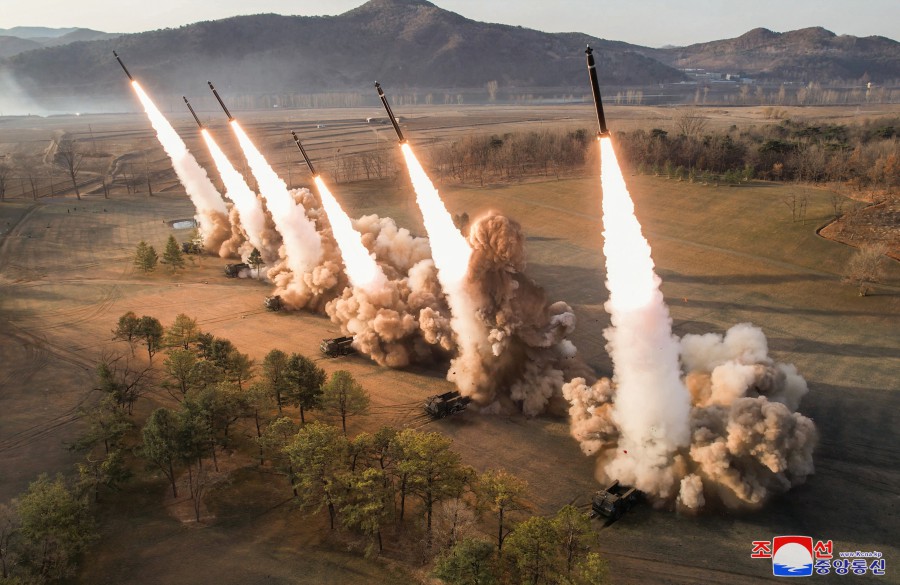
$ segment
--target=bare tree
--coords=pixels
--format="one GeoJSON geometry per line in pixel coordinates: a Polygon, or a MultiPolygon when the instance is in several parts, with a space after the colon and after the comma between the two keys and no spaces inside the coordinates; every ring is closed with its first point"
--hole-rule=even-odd
{"type": "Polygon", "coordinates": [[[80,200],[80,191],[78,185],[77,178],[84,156],[77,141],[67,137],[62,137],[58,143],[56,156],[58,162],[68,173],[72,181],[76,196],[80,200]]]}
{"type": "Polygon", "coordinates": [[[488,93],[490,102],[495,102],[498,88],[498,83],[495,79],[487,82],[486,86],[488,93]]]}
{"type": "Polygon", "coordinates": [[[843,282],[857,286],[859,296],[866,296],[874,284],[881,282],[883,274],[883,259],[889,248],[883,243],[863,244],[850,258],[844,272],[843,282]]]}
{"type": "Polygon", "coordinates": [[[697,109],[688,109],[680,112],[675,118],[675,129],[677,134],[690,138],[700,138],[707,127],[707,118],[701,114],[697,109]]]}
{"type": "Polygon", "coordinates": [[[5,161],[0,163],[0,201],[5,200],[7,189],[11,178],[12,166],[5,161]]]}

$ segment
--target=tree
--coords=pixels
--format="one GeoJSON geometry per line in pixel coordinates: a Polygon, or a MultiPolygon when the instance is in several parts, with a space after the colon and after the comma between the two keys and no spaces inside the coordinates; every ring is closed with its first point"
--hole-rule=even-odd
{"type": "Polygon", "coordinates": [[[259,278],[259,273],[261,267],[264,263],[263,259],[258,249],[254,248],[248,258],[248,262],[251,266],[257,270],[257,278],[259,278]]]}
{"type": "Polygon", "coordinates": [[[114,339],[119,339],[127,342],[131,349],[132,355],[134,355],[134,342],[137,338],[137,331],[139,323],[139,319],[134,312],[129,311],[119,318],[116,329],[113,329],[114,339]]]}
{"type": "Polygon", "coordinates": [[[217,461],[215,450],[217,446],[226,447],[230,446],[230,437],[229,433],[232,425],[246,412],[246,404],[243,393],[234,385],[228,382],[222,382],[217,384],[191,391],[186,398],[185,406],[195,408],[199,415],[205,418],[209,442],[214,464],[218,471],[217,461]]]}
{"type": "Polygon", "coordinates": [[[492,585],[499,582],[496,574],[497,568],[493,557],[494,547],[489,541],[480,539],[467,538],[462,540],[438,558],[435,564],[434,575],[450,585],[492,585]]]}
{"type": "Polygon", "coordinates": [[[393,502],[392,493],[388,488],[385,471],[374,468],[368,468],[359,473],[351,473],[345,478],[346,490],[341,498],[340,511],[343,525],[352,529],[357,529],[372,540],[367,550],[367,556],[372,556],[373,545],[377,543],[379,553],[383,551],[383,544],[381,532],[382,527],[388,519],[393,509],[393,502]]]}
{"type": "Polygon", "coordinates": [[[337,427],[315,421],[302,427],[285,449],[295,471],[296,485],[302,502],[306,505],[315,505],[317,509],[328,507],[331,528],[334,529],[337,502],[343,488],[338,478],[346,469],[347,439],[337,427]]]}
{"type": "Polygon", "coordinates": [[[857,286],[859,296],[867,296],[873,285],[880,282],[883,277],[883,262],[888,249],[886,245],[882,243],[864,244],[851,256],[844,271],[843,282],[857,286]]]}
{"type": "Polygon", "coordinates": [[[273,349],[265,356],[262,367],[263,371],[262,382],[273,397],[278,408],[279,414],[282,412],[282,406],[285,402],[284,399],[290,389],[289,382],[286,376],[287,372],[288,358],[286,353],[277,349],[273,349]]]}
{"type": "MultiPolygon", "coordinates": [[[[248,410],[253,416],[258,440],[263,436],[262,425],[264,418],[264,414],[270,407],[272,403],[272,399],[265,386],[258,384],[252,384],[245,393],[245,401],[248,410]]],[[[264,455],[263,446],[260,444],[260,465],[264,464],[264,455]]]]}
{"type": "Polygon", "coordinates": [[[173,273],[179,268],[184,268],[185,264],[184,258],[181,250],[173,235],[170,235],[167,241],[166,247],[163,256],[163,261],[168,264],[173,273]]]}
{"type": "Polygon", "coordinates": [[[299,427],[288,417],[279,417],[270,423],[257,439],[262,454],[267,454],[272,462],[274,467],[286,475],[291,486],[295,497],[298,496],[292,463],[290,458],[285,450],[297,433],[299,427]]]}
{"type": "Polygon", "coordinates": [[[369,395],[347,370],[339,370],[334,372],[323,388],[322,399],[323,410],[341,418],[343,431],[346,435],[346,418],[350,416],[367,413],[370,401],[369,395]]]}
{"type": "Polygon", "coordinates": [[[177,491],[175,471],[175,463],[180,459],[179,440],[179,423],[178,418],[174,412],[165,408],[159,408],[151,414],[142,430],[143,443],[140,449],[141,455],[160,469],[170,482],[172,488],[173,498],[177,498],[177,491]]]}
{"type": "Polygon", "coordinates": [[[302,424],[305,424],[305,411],[320,407],[323,391],[322,387],[325,382],[327,376],[326,372],[307,357],[293,352],[288,360],[285,373],[285,377],[290,386],[287,392],[287,401],[299,408],[302,424]]]}
{"type": "Polygon", "coordinates": [[[706,129],[707,123],[707,118],[701,114],[699,110],[693,109],[688,109],[680,112],[675,119],[675,129],[677,134],[692,139],[698,139],[702,137],[706,129]]]}
{"type": "Polygon", "coordinates": [[[151,272],[155,269],[158,262],[158,255],[153,247],[147,244],[143,240],[137,245],[134,261],[135,266],[142,271],[146,273],[151,272]]]}
{"type": "Polygon", "coordinates": [[[16,559],[13,553],[13,548],[12,543],[20,528],[20,520],[14,501],[12,506],[0,503],[0,578],[5,579],[9,578],[16,559]]]}
{"type": "Polygon", "coordinates": [[[147,348],[148,354],[148,359],[152,362],[153,355],[160,349],[164,332],[164,328],[158,319],[148,316],[142,316],[139,321],[136,332],[137,337],[143,341],[147,348]]]}
{"type": "Polygon", "coordinates": [[[77,200],[81,200],[77,177],[84,157],[78,142],[68,137],[64,137],[58,141],[56,155],[57,161],[66,171],[69,175],[76,193],[77,200]]]}
{"type": "Polygon", "coordinates": [[[530,583],[536,585],[544,580],[552,573],[554,562],[558,553],[558,536],[553,521],[547,518],[535,516],[528,519],[521,523],[507,539],[507,550],[519,572],[519,583],[530,583]]]}
{"type": "Polygon", "coordinates": [[[243,390],[243,384],[252,378],[254,370],[254,361],[246,354],[240,352],[235,348],[227,353],[224,371],[225,379],[235,384],[239,390],[243,390]]]}
{"type": "Polygon", "coordinates": [[[434,507],[436,503],[452,497],[458,497],[463,491],[469,478],[469,471],[461,465],[460,455],[451,449],[452,441],[438,433],[423,433],[410,428],[397,433],[394,442],[398,447],[397,469],[402,474],[401,485],[401,520],[406,490],[417,497],[423,502],[426,521],[426,543],[430,547],[432,539],[432,523],[434,507]]]}
{"type": "Polygon", "coordinates": [[[571,505],[568,505],[559,510],[553,520],[565,561],[565,575],[570,578],[575,567],[589,552],[591,543],[596,540],[596,535],[591,526],[590,519],[587,515],[571,505]]]}
{"type": "Polygon", "coordinates": [[[44,474],[29,485],[27,492],[20,497],[17,509],[21,519],[22,557],[24,564],[43,581],[61,580],[73,574],[77,558],[95,538],[95,527],[86,502],[67,487],[61,475],[52,481],[44,474]]]}
{"type": "Polygon", "coordinates": [[[480,497],[490,509],[498,515],[498,522],[497,545],[498,550],[502,550],[503,542],[509,532],[504,533],[504,516],[508,511],[522,510],[526,508],[523,498],[527,488],[527,482],[503,470],[488,470],[479,476],[478,491],[480,497]]]}
{"type": "Polygon", "coordinates": [[[5,198],[9,181],[12,170],[12,166],[5,162],[0,162],[0,201],[6,200],[5,198]]]}
{"type": "Polygon", "coordinates": [[[122,449],[115,448],[101,456],[87,455],[85,461],[76,464],[76,469],[79,474],[79,487],[84,490],[93,492],[95,502],[99,500],[100,487],[104,486],[109,489],[118,490],[121,484],[128,480],[132,475],[126,466],[122,449]]]}
{"type": "Polygon", "coordinates": [[[70,450],[91,452],[99,443],[104,445],[104,453],[108,454],[111,450],[119,448],[124,435],[134,426],[125,413],[118,406],[116,399],[112,394],[103,398],[95,407],[81,411],[82,419],[87,425],[87,430],[70,446],[70,450]]]}
{"type": "Polygon", "coordinates": [[[178,348],[169,351],[166,358],[163,363],[164,368],[167,374],[172,378],[172,382],[164,384],[167,388],[176,388],[180,393],[180,396],[172,395],[176,400],[181,401],[193,384],[196,367],[198,361],[196,356],[192,351],[185,349],[178,348]]]}
{"type": "Polygon", "coordinates": [[[196,320],[183,313],[179,313],[175,318],[172,325],[165,331],[165,345],[173,347],[180,346],[186,350],[190,348],[190,344],[196,342],[200,331],[196,320]]]}
{"type": "Polygon", "coordinates": [[[609,574],[608,563],[598,553],[592,552],[588,552],[575,568],[575,579],[572,581],[577,585],[609,585],[610,582],[608,578],[609,574]]]}
{"type": "Polygon", "coordinates": [[[132,365],[131,360],[122,356],[116,357],[104,357],[97,366],[98,385],[96,389],[111,397],[115,404],[131,415],[134,404],[152,382],[153,372],[151,367],[136,367],[132,365]]]}

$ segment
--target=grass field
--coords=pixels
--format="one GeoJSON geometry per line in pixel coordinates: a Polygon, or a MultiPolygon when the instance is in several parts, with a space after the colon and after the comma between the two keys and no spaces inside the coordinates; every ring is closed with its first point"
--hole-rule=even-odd
{"type": "MultiPolygon", "coordinates": [[[[820,431],[816,476],[758,512],[739,514],[714,510],[696,518],[640,507],[612,526],[598,529],[602,552],[609,558],[616,583],[757,583],[771,578],[768,563],[750,558],[751,541],[782,534],[805,534],[834,541],[836,550],[881,550],[886,556],[889,577],[900,560],[896,526],[900,523],[900,435],[894,423],[900,403],[896,379],[900,368],[900,264],[890,263],[885,284],[864,299],[839,279],[851,249],[815,235],[831,214],[830,192],[810,188],[806,222],[793,222],[784,200],[796,186],[756,183],[738,187],[703,186],[646,176],[627,176],[627,180],[654,257],[676,334],[721,332],[736,323],[749,321],[765,330],[774,359],[795,363],[811,387],[799,410],[814,419],[820,431]]],[[[115,194],[109,201],[95,195],[80,203],[71,197],[3,202],[0,212],[0,501],[16,495],[41,471],[67,471],[76,459],[61,446],[79,431],[74,409],[92,400],[92,368],[101,354],[124,347],[110,339],[115,320],[127,310],[155,316],[168,325],[180,311],[195,316],[203,329],[229,339],[259,361],[270,348],[316,355],[319,341],[338,332],[326,317],[304,313],[276,314],[263,311],[264,284],[221,277],[222,260],[210,258],[176,276],[135,274],[130,262],[136,242],[143,238],[159,247],[172,231],[164,221],[192,215],[190,202],[174,188],[156,196],[115,194]]],[[[234,458],[232,478],[209,491],[202,525],[187,522],[182,503],[173,502],[162,478],[145,477],[106,497],[101,509],[102,539],[85,564],[80,583],[407,583],[417,578],[388,564],[370,563],[315,518],[282,502],[289,494],[281,478],[260,473],[249,458],[234,458]]],[[[497,209],[522,222],[527,237],[528,273],[548,291],[550,299],[570,302],[579,320],[573,340],[588,363],[601,374],[612,371],[601,330],[607,325],[597,177],[588,177],[477,189],[438,184],[452,213],[497,209]]],[[[584,503],[597,486],[593,461],[580,453],[563,419],[467,415],[428,426],[451,437],[466,463],[480,469],[501,465],[528,480],[535,513],[551,513],[568,502],[584,503]]],[[[319,362],[326,370],[349,369],[373,395],[374,404],[402,404],[451,389],[442,372],[419,369],[392,372],[358,357],[319,362]]],[[[336,185],[332,189],[353,216],[371,213],[390,216],[415,233],[424,233],[410,189],[404,180],[336,185]]],[[[351,421],[351,433],[385,423],[403,425],[406,416],[396,413],[351,421]]],[[[138,417],[166,398],[160,393],[139,405],[138,417]]],[[[452,128],[457,134],[473,127],[469,119],[452,128]]],[[[503,123],[512,125],[521,112],[509,112],[503,123]]],[[[397,549],[389,557],[409,562],[397,549]]]]}

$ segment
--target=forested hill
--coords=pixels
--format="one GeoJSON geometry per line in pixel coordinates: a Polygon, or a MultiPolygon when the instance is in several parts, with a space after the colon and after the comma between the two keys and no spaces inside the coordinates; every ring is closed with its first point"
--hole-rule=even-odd
{"type": "Polygon", "coordinates": [[[587,94],[584,48],[588,42],[594,47],[603,87],[641,86],[690,80],[680,69],[695,68],[760,78],[795,81],[870,80],[877,83],[900,80],[900,43],[886,38],[839,36],[818,27],[779,34],[759,28],[737,38],[676,48],[653,49],[576,33],[547,33],[526,28],[473,21],[423,0],[373,0],[337,16],[308,17],[267,14],[201,22],[173,29],[166,29],[26,51],[0,62],[26,92],[32,95],[121,95],[123,74],[112,58],[112,49],[118,50],[133,74],[156,93],[193,94],[202,91],[208,78],[227,94],[278,93],[365,92],[377,78],[389,90],[484,88],[489,81],[496,81],[502,95],[537,88],[568,88],[574,94],[587,94]]]}

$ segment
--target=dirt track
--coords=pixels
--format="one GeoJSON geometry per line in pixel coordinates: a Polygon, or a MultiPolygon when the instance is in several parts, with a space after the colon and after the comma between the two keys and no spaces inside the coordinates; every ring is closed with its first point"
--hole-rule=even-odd
{"type": "MultiPolygon", "coordinates": [[[[812,387],[800,410],[815,419],[821,433],[816,476],[756,514],[711,513],[695,519],[641,507],[614,525],[597,529],[617,583],[754,583],[772,579],[768,562],[750,559],[751,541],[783,534],[803,534],[834,541],[837,550],[879,550],[886,554],[889,579],[896,581],[900,560],[896,526],[900,525],[900,438],[895,423],[900,401],[896,380],[900,367],[900,334],[897,329],[899,270],[892,266],[890,288],[865,301],[835,283],[846,251],[815,236],[814,225],[767,224],[761,236],[752,222],[740,218],[749,197],[765,201],[761,215],[782,207],[778,193],[722,189],[717,192],[635,176],[628,180],[657,263],[677,333],[720,331],[737,322],[751,321],[765,329],[775,358],[796,363],[812,387]]],[[[319,341],[338,332],[325,317],[307,314],[276,314],[263,311],[261,301],[269,290],[258,283],[221,277],[221,260],[208,258],[178,276],[135,274],[129,260],[139,239],[161,246],[171,231],[164,221],[192,215],[185,196],[168,192],[152,198],[120,195],[77,202],[69,198],[0,204],[2,222],[11,221],[0,246],[0,501],[13,496],[41,471],[65,470],[74,459],[59,445],[76,433],[75,409],[91,399],[92,369],[99,354],[123,347],[109,339],[116,319],[126,311],[154,315],[167,325],[180,311],[196,316],[202,328],[229,339],[258,360],[272,347],[316,356],[319,341]]],[[[497,207],[523,222],[528,237],[529,273],[556,298],[572,303],[580,320],[574,343],[597,371],[610,371],[601,331],[607,322],[595,182],[587,179],[493,189],[443,189],[452,212],[497,207]]],[[[452,436],[466,463],[480,469],[499,464],[529,480],[537,513],[550,513],[570,501],[582,504],[596,487],[592,460],[581,456],[563,420],[468,415],[428,426],[452,436]]],[[[86,579],[106,574],[110,584],[123,562],[132,583],[155,583],[157,562],[177,562],[182,568],[169,582],[201,582],[209,575],[201,565],[224,556],[253,559],[251,575],[224,571],[217,583],[288,582],[304,569],[299,558],[270,551],[272,534],[290,538],[289,527],[263,529],[267,536],[235,538],[226,528],[214,528],[207,539],[169,519],[149,514],[147,531],[127,520],[116,521],[115,542],[134,552],[141,544],[128,542],[130,529],[155,543],[142,557],[117,555],[108,537],[86,579]]],[[[348,369],[371,391],[375,405],[407,404],[450,388],[440,372],[387,370],[357,357],[320,362],[327,370],[348,369]]],[[[417,228],[407,188],[384,187],[373,197],[369,185],[333,189],[354,216],[377,211],[417,228]]],[[[385,409],[370,422],[401,424],[415,416],[404,409],[385,409]]]]}

